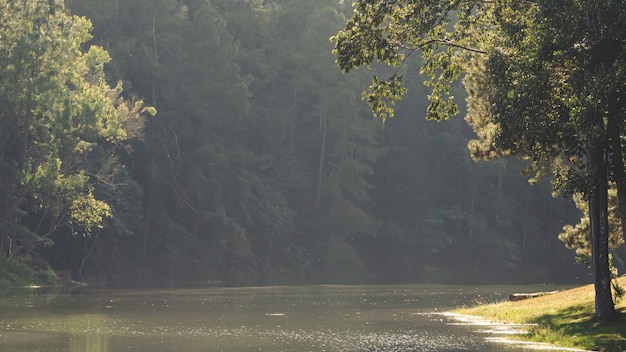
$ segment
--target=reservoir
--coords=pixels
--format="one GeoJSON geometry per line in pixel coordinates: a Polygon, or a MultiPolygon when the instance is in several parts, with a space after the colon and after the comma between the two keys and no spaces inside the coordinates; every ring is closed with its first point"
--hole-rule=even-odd
{"type": "Polygon", "coordinates": [[[562,290],[558,286],[451,286],[429,285],[355,286],[288,286],[229,288],[117,290],[82,289],[69,292],[48,292],[40,290],[17,291],[0,298],[0,352],[119,352],[123,351],[168,352],[214,351],[219,352],[283,351],[288,352],[400,352],[433,351],[448,352],[473,351],[567,351],[563,349],[507,342],[520,327],[469,321],[445,312],[457,307],[504,300],[513,292],[562,290]]]}

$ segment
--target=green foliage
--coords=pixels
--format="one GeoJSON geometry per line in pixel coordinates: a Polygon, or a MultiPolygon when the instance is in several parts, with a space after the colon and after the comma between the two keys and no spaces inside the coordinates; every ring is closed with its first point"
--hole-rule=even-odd
{"type": "Polygon", "coordinates": [[[43,267],[34,263],[40,260],[40,258],[27,255],[23,255],[10,258],[0,257],[0,289],[5,289],[17,287],[21,287],[31,285],[40,285],[53,286],[59,284],[59,279],[54,271],[49,267],[43,267]]]}
{"type": "Polygon", "coordinates": [[[615,256],[612,252],[609,256],[609,269],[611,276],[611,286],[613,290],[614,296],[614,300],[616,301],[621,298],[626,294],[626,291],[623,286],[621,286],[618,280],[619,276],[619,272],[615,264],[616,260],[615,256]]]}
{"type": "MultiPolygon", "coordinates": [[[[420,71],[429,78],[424,83],[432,88],[426,113],[429,119],[441,120],[458,114],[458,107],[450,93],[452,82],[458,79],[467,65],[468,53],[481,53],[480,48],[473,46],[480,42],[481,30],[475,25],[481,17],[483,4],[476,2],[458,3],[447,1],[430,1],[423,3],[412,1],[399,1],[391,3],[384,1],[357,1],[352,16],[345,25],[344,29],[330,39],[335,43],[338,67],[347,72],[364,65],[370,67],[377,61],[396,67],[402,65],[408,57],[419,51],[422,53],[422,65],[420,71]],[[476,29],[474,38],[467,34],[476,29]]],[[[392,116],[393,104],[401,99],[404,93],[400,79],[395,74],[385,81],[375,76],[369,93],[364,93],[374,112],[385,111],[383,117],[392,116]]]]}
{"type": "MultiPolygon", "coordinates": [[[[6,138],[0,150],[0,160],[4,187],[0,194],[1,216],[6,230],[0,236],[0,246],[10,262],[19,262],[17,258],[38,252],[39,247],[49,247],[54,243],[53,238],[69,234],[89,235],[94,228],[104,228],[106,220],[112,216],[112,206],[95,196],[96,190],[111,175],[104,172],[102,165],[115,165],[116,155],[128,139],[136,137],[141,129],[141,114],[149,109],[139,100],[131,104],[121,98],[121,85],[112,87],[106,82],[103,67],[111,59],[105,49],[85,44],[90,40],[91,23],[85,18],[69,15],[60,2],[31,0],[17,4],[10,1],[0,2],[0,17],[3,25],[0,29],[0,51],[1,55],[0,82],[0,103],[3,109],[0,130],[6,138]],[[49,11],[52,3],[55,11],[49,11]]],[[[50,281],[45,273],[41,278],[50,281]]]]}
{"type": "Polygon", "coordinates": [[[394,116],[394,110],[393,106],[400,100],[407,90],[402,85],[402,77],[400,76],[394,75],[387,80],[382,80],[378,77],[374,77],[368,92],[363,92],[362,97],[370,106],[375,116],[382,119],[384,121],[388,118],[394,116]]]}
{"type": "MultiPolygon", "coordinates": [[[[611,319],[614,314],[608,282],[608,181],[617,181],[622,207],[626,206],[626,183],[624,178],[622,144],[624,105],[618,97],[623,89],[624,67],[623,49],[613,45],[624,41],[626,16],[620,4],[600,2],[453,2],[442,0],[421,2],[407,1],[357,1],[355,12],[342,31],[333,38],[339,67],[345,71],[379,61],[395,67],[402,63],[406,52],[422,51],[422,72],[431,78],[425,83],[433,88],[427,113],[430,118],[443,119],[456,113],[456,106],[448,94],[453,82],[465,72],[468,91],[468,120],[483,140],[469,144],[476,157],[492,157],[518,153],[532,162],[530,169],[538,176],[547,170],[553,171],[555,192],[583,193],[589,201],[593,267],[598,291],[597,314],[601,319],[611,319]]],[[[393,90],[383,91],[381,99],[396,95],[397,88],[390,84],[393,90]]]]}
{"type": "MultiPolygon", "coordinates": [[[[591,256],[591,251],[589,211],[588,205],[583,196],[579,194],[573,196],[574,203],[582,215],[578,224],[574,225],[567,225],[563,226],[563,231],[559,235],[559,239],[564,243],[567,248],[574,250],[580,262],[589,263],[591,256]]],[[[609,244],[610,248],[615,249],[619,248],[624,242],[621,230],[621,220],[617,213],[618,211],[617,196],[615,188],[611,188],[608,193],[609,197],[609,244]]]]}
{"type": "Polygon", "coordinates": [[[6,286],[5,288],[28,285],[33,284],[34,272],[32,268],[28,264],[29,257],[25,256],[17,256],[10,259],[4,257],[0,258],[0,282],[3,282],[2,285],[6,286]]]}
{"type": "MultiPolygon", "coordinates": [[[[18,114],[0,118],[0,191],[5,205],[20,204],[14,211],[2,212],[3,250],[10,244],[20,253],[36,252],[55,269],[71,271],[75,279],[106,281],[116,285],[173,284],[214,281],[237,284],[452,280],[553,280],[570,259],[546,237],[569,216],[563,200],[545,198],[524,188],[525,179],[517,174],[520,164],[509,159],[496,165],[472,162],[465,147],[472,133],[456,119],[434,126],[408,117],[418,110],[438,119],[464,111],[464,106],[455,107],[452,96],[462,101],[465,94],[453,80],[478,59],[460,50],[464,44],[475,54],[487,48],[488,41],[474,42],[453,27],[481,31],[479,14],[488,13],[489,4],[463,2],[464,11],[451,11],[452,5],[440,1],[433,12],[409,2],[361,2],[368,15],[353,24],[364,27],[370,18],[384,24],[390,18],[402,24],[405,32],[393,38],[380,27],[372,35],[407,44],[398,52],[371,47],[370,56],[405,65],[384,71],[372,61],[375,77],[395,76],[392,81],[379,80],[363,98],[378,107],[380,116],[398,115],[383,126],[360,101],[362,89],[373,75],[364,70],[347,75],[338,74],[328,38],[339,30],[352,10],[346,1],[175,0],[67,0],[70,10],[93,21],[93,39],[84,18],[69,16],[60,4],[54,12],[86,31],[73,49],[58,51],[67,35],[34,46],[52,69],[43,77],[54,77],[61,70],[73,83],[42,79],[29,90],[39,99],[29,126],[33,136],[19,141],[18,114]],[[428,37],[409,43],[416,24],[433,29],[428,37]],[[25,145],[36,154],[4,163],[25,145]],[[77,61],[52,60],[56,51],[77,61]],[[105,47],[111,58],[102,49],[87,49],[93,42],[105,47]],[[401,104],[392,105],[403,96],[412,98],[401,104]],[[424,90],[424,79],[437,94],[424,90]],[[418,63],[416,48],[426,53],[418,63]],[[105,82],[123,81],[113,88],[105,82]]],[[[8,85],[7,100],[19,89],[8,85]]],[[[497,128],[481,135],[496,136],[497,128]]]]}

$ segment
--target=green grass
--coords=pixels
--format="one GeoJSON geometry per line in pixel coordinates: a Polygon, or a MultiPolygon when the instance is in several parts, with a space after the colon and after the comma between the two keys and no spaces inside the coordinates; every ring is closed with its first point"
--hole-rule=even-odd
{"type": "MultiPolygon", "coordinates": [[[[538,342],[544,342],[564,347],[570,347],[600,351],[626,351],[626,316],[621,312],[626,311],[626,297],[617,300],[616,307],[619,313],[619,318],[614,322],[606,323],[594,320],[594,290],[592,284],[581,287],[564,291],[554,294],[516,302],[504,302],[473,307],[455,309],[456,313],[483,317],[495,321],[537,325],[529,327],[529,334],[520,336],[517,338],[538,342]]],[[[621,278],[619,282],[621,286],[626,286],[626,278],[621,278]]]]}

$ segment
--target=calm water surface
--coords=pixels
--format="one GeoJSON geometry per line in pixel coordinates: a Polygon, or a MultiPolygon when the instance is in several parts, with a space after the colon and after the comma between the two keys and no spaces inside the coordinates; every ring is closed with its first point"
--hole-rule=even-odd
{"type": "Polygon", "coordinates": [[[511,292],[560,289],[552,286],[530,287],[377,286],[307,286],[298,287],[219,288],[162,290],[87,290],[70,293],[21,292],[0,299],[0,351],[7,352],[61,351],[80,352],[155,351],[222,351],[227,352],[262,351],[312,351],[345,352],[385,351],[402,352],[425,351],[538,351],[536,347],[507,344],[493,341],[508,335],[502,331],[494,333],[494,327],[463,324],[443,312],[462,305],[504,300],[511,292]]]}

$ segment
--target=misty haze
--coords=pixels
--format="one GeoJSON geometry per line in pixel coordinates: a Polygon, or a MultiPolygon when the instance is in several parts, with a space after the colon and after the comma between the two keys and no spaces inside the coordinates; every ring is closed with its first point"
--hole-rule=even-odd
{"type": "Polygon", "coordinates": [[[504,10],[495,2],[426,1],[420,11],[413,1],[265,0],[0,0],[0,349],[4,351],[373,351],[520,351],[552,348],[509,343],[516,329],[485,321],[468,323],[448,310],[507,300],[513,293],[545,294],[595,282],[595,317],[601,321],[619,320],[621,306],[612,305],[623,290],[614,279],[624,271],[622,207],[626,187],[622,149],[626,126],[620,117],[626,112],[623,79],[624,10],[614,10],[614,29],[571,34],[553,35],[564,20],[540,0],[504,10]]]}

